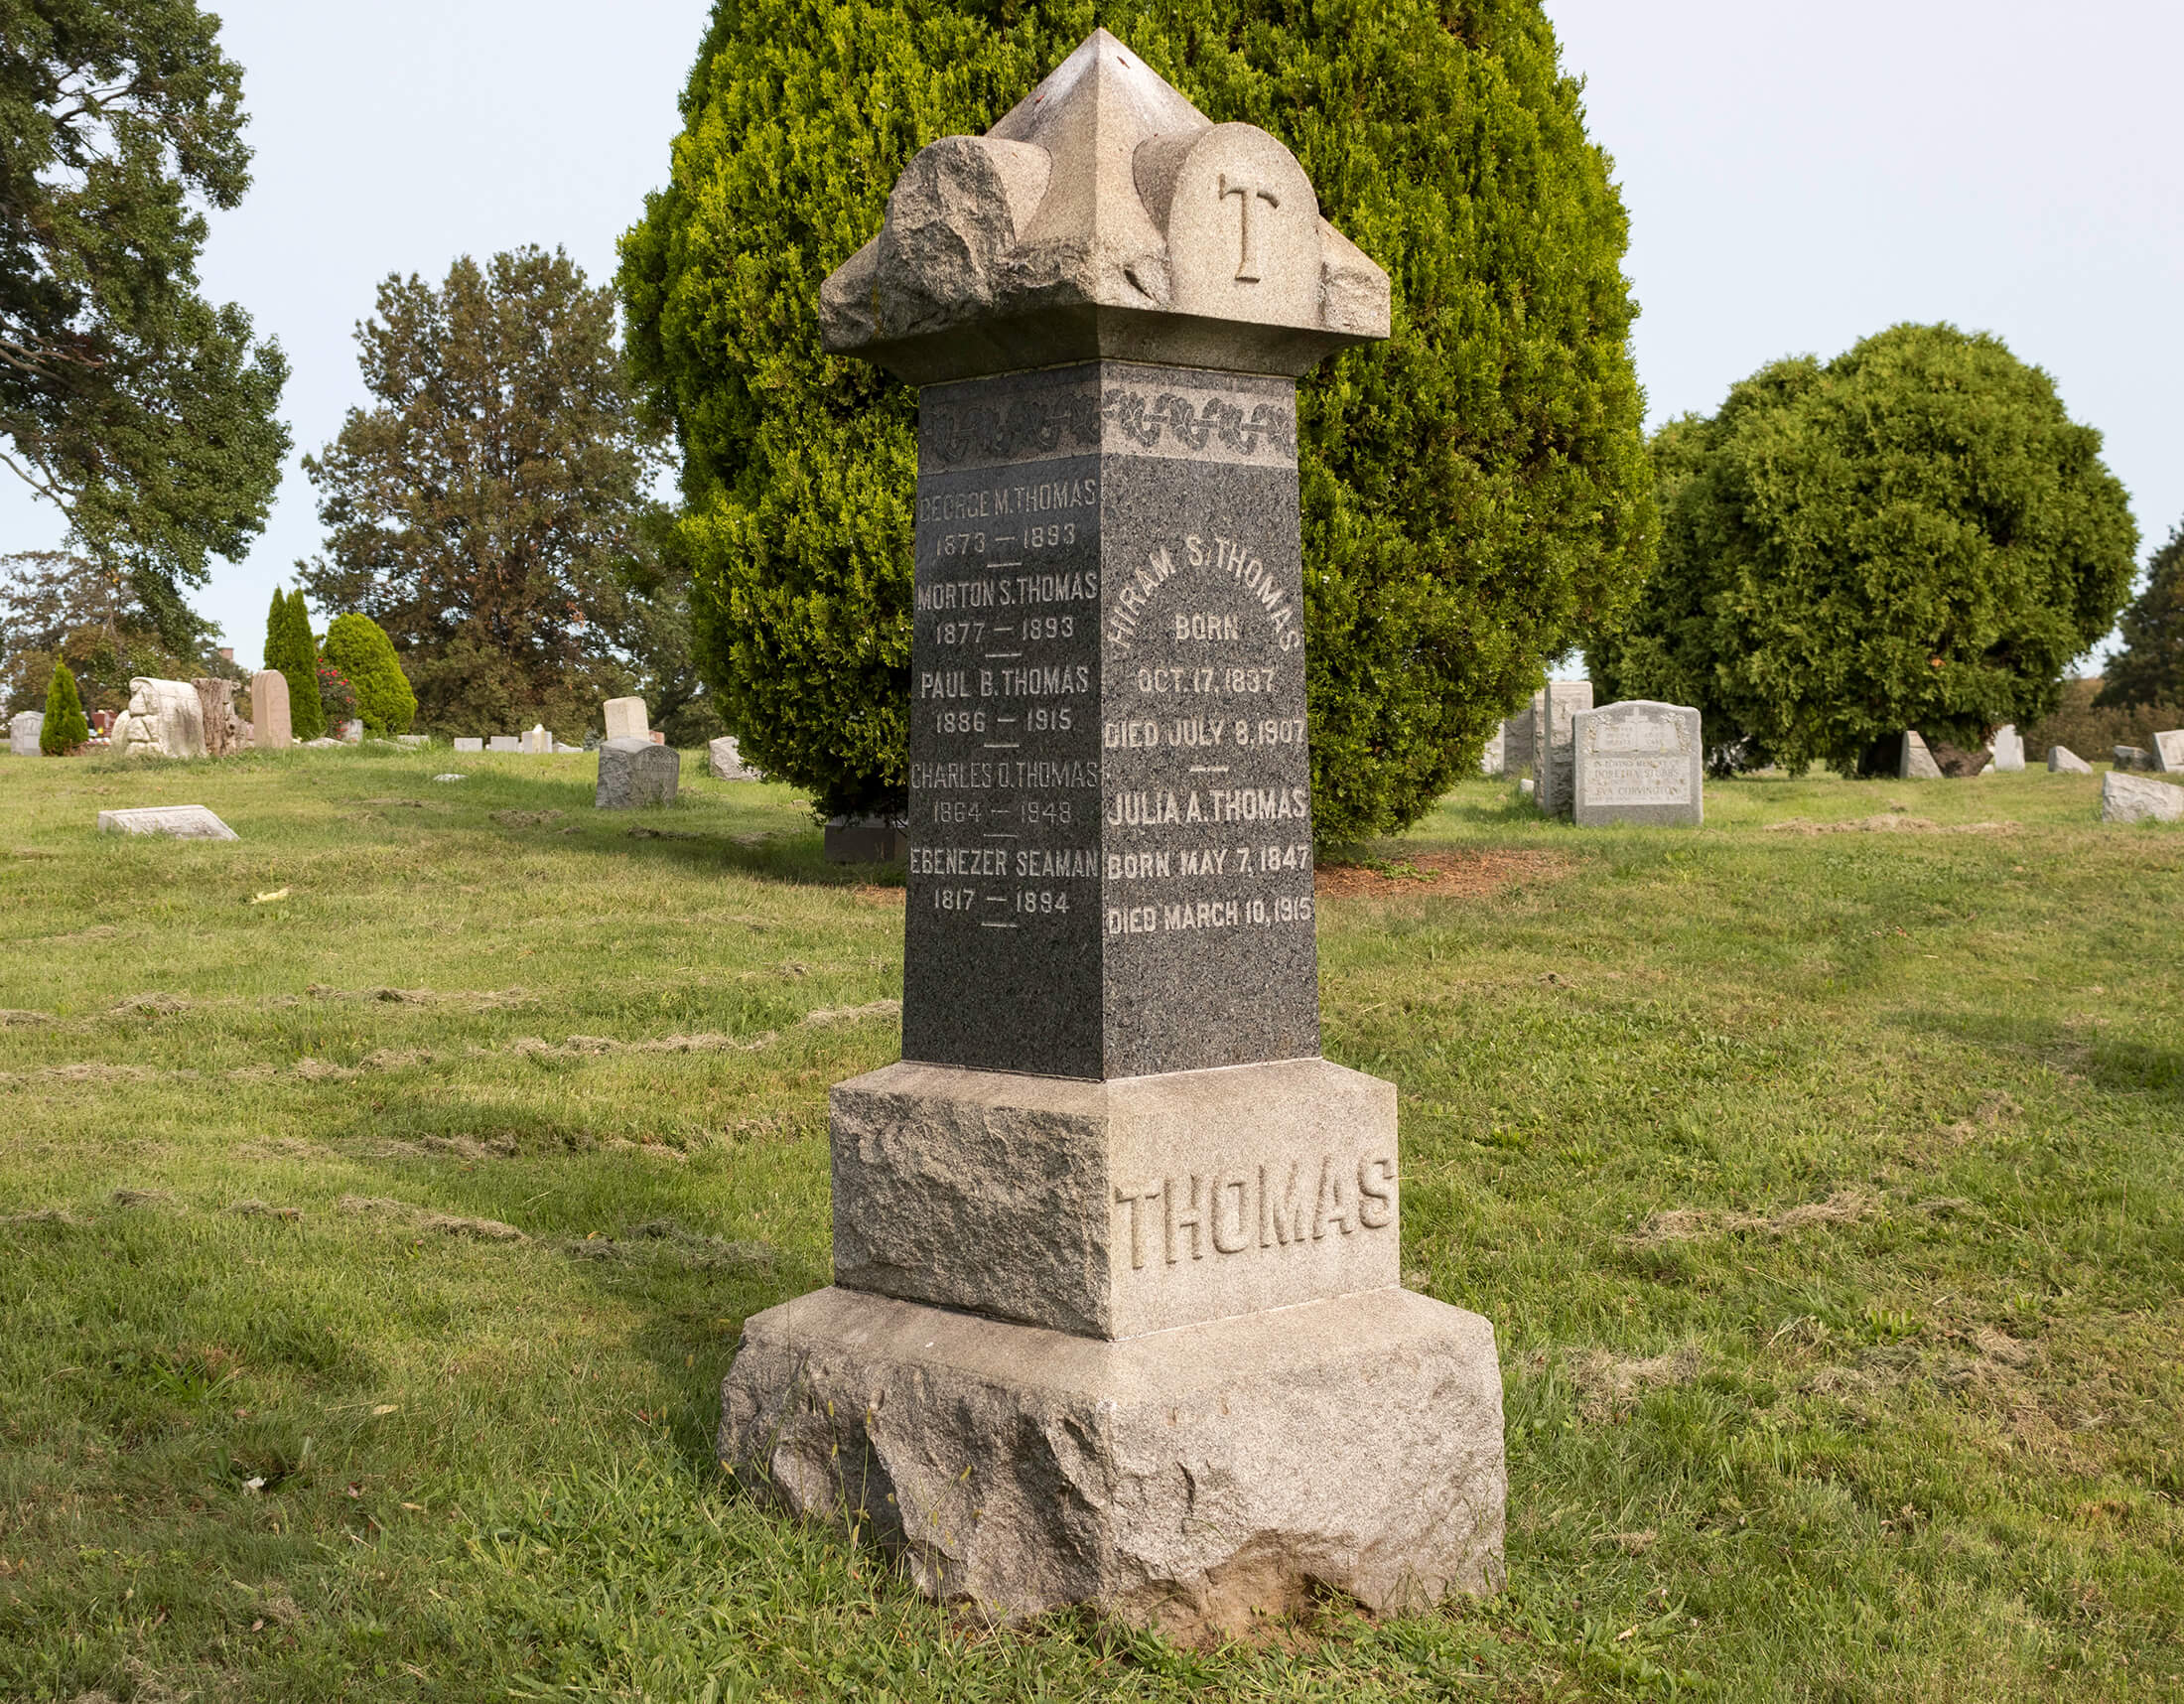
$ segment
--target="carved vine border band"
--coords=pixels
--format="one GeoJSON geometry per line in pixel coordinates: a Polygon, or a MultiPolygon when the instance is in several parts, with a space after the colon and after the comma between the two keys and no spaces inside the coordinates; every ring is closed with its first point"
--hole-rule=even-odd
{"type": "Polygon", "coordinates": [[[1109,448],[1234,460],[1296,461],[1296,412],[1287,403],[1211,394],[1198,403],[1182,393],[1110,386],[1096,393],[1087,386],[983,403],[945,401],[925,407],[920,422],[921,471],[929,473],[1109,448]]]}

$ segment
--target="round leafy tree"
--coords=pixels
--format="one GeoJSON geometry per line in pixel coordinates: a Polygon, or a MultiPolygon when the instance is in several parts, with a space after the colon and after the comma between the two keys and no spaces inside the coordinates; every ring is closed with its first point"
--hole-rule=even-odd
{"type": "Polygon", "coordinates": [[[2046,372],[2017,360],[2000,341],[1949,327],[1902,325],[1865,340],[1833,361],[1786,358],[1734,386],[1718,414],[1670,422],[1651,441],[1664,521],[1660,561],[1631,613],[1591,644],[1592,677],[1613,696],[1664,698],[1700,707],[1714,751],[1741,745],[1738,761],[1858,770],[1905,728],[1959,748],[1975,748],[2001,724],[2031,725],[2056,706],[2063,669],[2108,632],[2131,582],[2136,535],[2122,488],[2100,460],[2101,434],[2069,418],[2046,372]]]}
{"type": "Polygon", "coordinates": [[[74,675],[65,661],[56,661],[48,692],[45,713],[40,733],[40,749],[43,756],[64,756],[73,754],[89,740],[90,730],[81,703],[74,675]]]}
{"type": "Polygon", "coordinates": [[[1270,0],[1172,0],[1094,7],[1083,0],[747,0],[717,6],[686,93],[670,183],[623,241],[620,277],[633,362],[653,404],[675,423],[683,452],[681,543],[694,568],[693,629],[702,668],[752,761],[811,791],[825,813],[893,808],[905,798],[915,395],[866,362],[822,356],[816,328],[820,282],[880,228],[888,190],[915,151],[943,135],[984,132],[1101,22],[1214,120],[1258,123],[1296,151],[1330,220],[1392,276],[1394,337],[1329,363],[1304,383],[1298,414],[1316,830],[1328,842],[1394,830],[1422,814],[1575,635],[1613,614],[1650,553],[1654,522],[1627,333],[1635,311],[1620,269],[1627,220],[1538,0],[1350,0],[1306,9],[1270,0]]]}
{"type": "Polygon", "coordinates": [[[417,701],[387,634],[366,615],[348,614],[335,618],[328,630],[323,646],[325,657],[344,675],[353,694],[356,710],[368,733],[376,735],[406,734],[415,714],[417,701]]]}
{"type": "Polygon", "coordinates": [[[2179,525],[2149,563],[2145,587],[2122,614],[2119,625],[2125,647],[2107,667],[2102,688],[2094,703],[2103,708],[2184,703],[2184,525],[2179,525]]]}
{"type": "Polygon", "coordinates": [[[277,588],[272,596],[264,653],[264,667],[284,674],[289,686],[292,736],[300,742],[323,737],[328,729],[318,674],[318,650],[301,591],[285,593],[277,588]]]}

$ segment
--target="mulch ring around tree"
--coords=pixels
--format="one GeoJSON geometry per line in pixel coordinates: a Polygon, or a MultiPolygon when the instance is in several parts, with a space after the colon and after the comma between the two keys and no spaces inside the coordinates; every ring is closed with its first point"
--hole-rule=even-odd
{"type": "Polygon", "coordinates": [[[1483,898],[1514,885],[1559,880],[1575,868],[1571,859],[1555,852],[1483,850],[1420,852],[1389,859],[1373,858],[1318,866],[1314,874],[1314,894],[1319,899],[1483,898]]]}

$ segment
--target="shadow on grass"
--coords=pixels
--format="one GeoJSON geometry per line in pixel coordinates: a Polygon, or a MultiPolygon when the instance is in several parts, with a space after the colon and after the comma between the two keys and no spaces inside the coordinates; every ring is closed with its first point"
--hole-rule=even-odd
{"type": "Polygon", "coordinates": [[[2146,1043],[2108,1029],[2090,1031],[2051,1021],[1998,1013],[1981,1015],[1914,1013],[1897,1018],[1900,1027],[1919,1033],[1969,1043],[1994,1055],[2019,1060],[2028,1059],[2084,1078],[2107,1092],[2147,1094],[2184,1104],[2184,1050],[2146,1043]]]}

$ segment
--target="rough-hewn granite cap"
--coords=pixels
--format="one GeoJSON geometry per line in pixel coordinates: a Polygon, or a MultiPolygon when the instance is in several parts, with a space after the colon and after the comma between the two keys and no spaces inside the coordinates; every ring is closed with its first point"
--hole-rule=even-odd
{"type": "Polygon", "coordinates": [[[1101,28],[984,137],[948,136],[920,151],[891,190],[883,230],[826,280],[821,293],[822,344],[827,353],[864,355],[920,384],[1093,358],[1116,358],[1297,376],[1341,348],[1389,336],[1388,276],[1320,216],[1315,193],[1292,153],[1269,133],[1244,123],[1214,124],[1101,28]]]}

